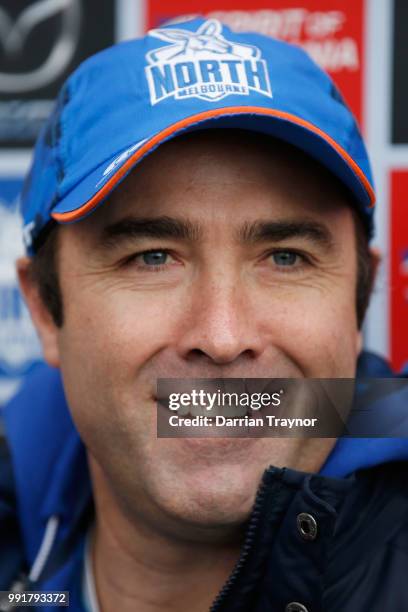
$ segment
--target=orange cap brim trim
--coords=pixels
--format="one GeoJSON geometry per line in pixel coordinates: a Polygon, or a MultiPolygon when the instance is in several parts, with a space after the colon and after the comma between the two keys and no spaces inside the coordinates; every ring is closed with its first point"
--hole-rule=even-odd
{"type": "Polygon", "coordinates": [[[133,166],[147,153],[154,147],[174,134],[196,123],[221,116],[244,114],[254,114],[274,117],[289,121],[303,127],[319,136],[332,146],[347,163],[360,180],[369,196],[371,209],[375,203],[375,193],[369,181],[359,166],[352,158],[333,138],[311,123],[292,114],[274,109],[267,109],[262,107],[242,106],[219,108],[199,113],[179,121],[158,133],[133,154],[126,161],[118,170],[91,199],[75,210],[62,213],[51,213],[52,217],[60,223],[66,223],[78,220],[92,211],[113,189],[133,166]]]}

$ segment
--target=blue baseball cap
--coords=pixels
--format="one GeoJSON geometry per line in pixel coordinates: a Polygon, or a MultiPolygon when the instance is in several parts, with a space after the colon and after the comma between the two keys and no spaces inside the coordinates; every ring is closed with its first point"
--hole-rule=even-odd
{"type": "Polygon", "coordinates": [[[36,144],[32,165],[22,193],[22,212],[24,223],[24,238],[28,254],[34,254],[52,220],[61,224],[75,222],[92,213],[139,162],[162,143],[182,133],[213,128],[236,128],[267,134],[287,141],[318,161],[344,183],[353,195],[356,207],[372,236],[373,230],[372,214],[375,196],[368,155],[355,119],[330,78],[298,47],[256,33],[235,33],[215,19],[197,18],[151,30],[142,38],[118,44],[86,60],[68,79],[60,92],[53,113],[45,125],[36,144]]]}

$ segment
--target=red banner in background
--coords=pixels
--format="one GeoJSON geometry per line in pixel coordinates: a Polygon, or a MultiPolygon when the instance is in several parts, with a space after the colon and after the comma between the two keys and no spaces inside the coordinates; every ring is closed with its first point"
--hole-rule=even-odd
{"type": "Polygon", "coordinates": [[[403,364],[408,362],[408,169],[391,172],[391,196],[390,237],[390,344],[392,365],[399,370],[403,364]]]}
{"type": "Polygon", "coordinates": [[[305,3],[288,0],[175,0],[171,3],[165,3],[161,0],[148,0],[147,15],[149,28],[154,27],[179,15],[191,15],[200,14],[221,20],[236,31],[255,31],[301,45],[333,78],[359,121],[362,125],[362,101],[363,49],[363,0],[309,0],[305,3]]]}

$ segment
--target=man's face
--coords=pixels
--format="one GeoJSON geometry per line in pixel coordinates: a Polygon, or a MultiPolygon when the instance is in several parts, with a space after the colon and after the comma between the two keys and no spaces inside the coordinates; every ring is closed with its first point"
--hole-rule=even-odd
{"type": "Polygon", "coordinates": [[[234,526],[247,517],[263,470],[271,464],[317,471],[328,453],[333,441],[290,439],[156,439],[156,383],[158,378],[271,377],[354,377],[360,339],[355,314],[356,274],[356,249],[352,212],[329,176],[308,159],[281,144],[268,145],[262,137],[249,134],[211,131],[166,143],[138,166],[108,201],[87,219],[61,228],[58,258],[64,309],[64,325],[54,330],[56,350],[72,415],[91,456],[126,512],[185,535],[187,528],[234,526]]]}

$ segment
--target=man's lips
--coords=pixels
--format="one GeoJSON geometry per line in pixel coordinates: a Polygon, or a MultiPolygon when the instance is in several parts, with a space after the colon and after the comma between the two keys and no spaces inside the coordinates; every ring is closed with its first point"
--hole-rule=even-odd
{"type": "Polygon", "coordinates": [[[188,417],[203,416],[213,420],[217,416],[234,417],[255,416],[262,412],[260,410],[254,410],[249,406],[231,404],[233,405],[220,406],[214,405],[210,410],[205,406],[199,405],[181,406],[176,410],[171,410],[169,406],[169,397],[164,397],[160,398],[154,397],[154,401],[158,407],[160,407],[173,414],[183,417],[188,417]]]}

